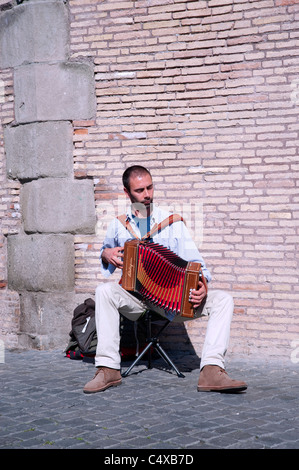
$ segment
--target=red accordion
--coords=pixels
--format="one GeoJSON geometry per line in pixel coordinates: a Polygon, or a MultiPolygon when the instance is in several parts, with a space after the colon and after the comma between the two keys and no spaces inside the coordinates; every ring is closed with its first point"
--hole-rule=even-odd
{"type": "Polygon", "coordinates": [[[148,301],[154,305],[164,310],[167,317],[171,319],[176,315],[192,318],[194,317],[194,310],[192,304],[189,300],[190,290],[197,289],[199,280],[206,282],[201,270],[201,264],[197,262],[187,262],[165,247],[156,243],[134,239],[125,242],[124,249],[122,286],[125,290],[139,293],[144,301],[148,301]]]}

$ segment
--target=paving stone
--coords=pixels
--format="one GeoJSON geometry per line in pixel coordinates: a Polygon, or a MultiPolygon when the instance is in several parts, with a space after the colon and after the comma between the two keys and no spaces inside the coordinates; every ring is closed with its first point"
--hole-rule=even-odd
{"type": "Polygon", "coordinates": [[[65,358],[62,350],[46,351],[31,350],[27,351],[6,351],[4,364],[0,364],[1,395],[0,400],[0,449],[101,449],[108,453],[116,449],[127,450],[138,449],[180,451],[193,453],[197,449],[299,449],[298,394],[298,365],[291,363],[278,364],[274,361],[251,362],[249,358],[230,360],[228,366],[230,375],[248,381],[249,387],[245,393],[237,394],[198,393],[196,387],[199,373],[197,357],[174,358],[175,363],[185,374],[184,380],[165,367],[161,359],[154,362],[154,369],[148,370],[145,363],[137,366],[123,381],[122,385],[97,394],[85,395],[82,391],[84,384],[94,375],[94,365],[65,358]],[[283,380],[284,388],[279,387],[283,380]]]}

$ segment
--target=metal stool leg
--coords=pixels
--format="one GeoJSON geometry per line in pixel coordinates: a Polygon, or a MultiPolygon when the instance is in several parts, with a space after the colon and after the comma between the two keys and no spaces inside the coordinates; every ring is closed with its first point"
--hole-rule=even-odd
{"type": "Polygon", "coordinates": [[[151,347],[153,343],[151,341],[131,365],[125,372],[121,374],[123,376],[121,377],[126,377],[128,375],[135,365],[139,364],[138,363],[146,353],[151,347]]]}
{"type": "Polygon", "coordinates": [[[166,353],[159,343],[157,343],[154,347],[159,353],[162,358],[174,369],[178,376],[179,377],[183,378],[185,377],[177,368],[166,353]]]}
{"type": "Polygon", "coordinates": [[[151,314],[149,311],[146,313],[147,317],[147,326],[148,340],[149,342],[145,348],[126,371],[122,373],[122,377],[127,377],[131,371],[148,351],[148,369],[152,368],[151,348],[153,347],[167,364],[174,369],[178,376],[183,378],[185,377],[177,368],[174,364],[161,346],[160,346],[158,338],[162,331],[167,327],[170,322],[167,320],[166,322],[158,332],[155,337],[151,337],[151,314]]]}

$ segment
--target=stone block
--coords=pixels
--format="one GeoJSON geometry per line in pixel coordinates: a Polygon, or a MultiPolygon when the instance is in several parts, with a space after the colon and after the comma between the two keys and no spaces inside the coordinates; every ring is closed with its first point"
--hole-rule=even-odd
{"type": "Polygon", "coordinates": [[[20,295],[20,311],[21,309],[20,322],[19,347],[27,348],[50,349],[58,347],[64,350],[68,344],[72,318],[74,309],[86,299],[90,295],[84,294],[77,294],[74,292],[54,293],[32,292],[22,292],[20,295]]]}
{"type": "Polygon", "coordinates": [[[15,69],[14,75],[15,91],[15,118],[17,123],[26,123],[40,121],[88,119],[94,118],[96,109],[94,78],[93,68],[89,65],[85,63],[67,62],[60,62],[58,63],[24,65],[15,69]]]}
{"type": "Polygon", "coordinates": [[[21,207],[25,233],[32,233],[36,232],[47,233],[70,233],[91,234],[95,233],[96,218],[95,213],[94,190],[92,180],[75,180],[59,178],[46,178],[37,180],[24,184],[21,190],[21,207]]]}
{"type": "Polygon", "coordinates": [[[57,60],[66,60],[68,53],[69,29],[68,10],[66,5],[61,1],[54,2],[27,2],[4,12],[0,17],[0,67],[4,68],[11,67],[15,67],[25,63],[43,62],[57,60]]]}
{"type": "Polygon", "coordinates": [[[73,128],[71,123],[67,121],[50,122],[27,124],[14,127],[7,127],[4,132],[5,147],[7,164],[6,164],[8,176],[22,180],[34,179],[42,177],[64,177],[71,176],[73,171],[73,128]]]}
{"type": "Polygon", "coordinates": [[[32,235],[19,234],[8,236],[7,251],[8,249],[8,287],[13,290],[20,291],[24,290],[49,292],[56,291],[71,291],[74,287],[74,278],[75,274],[74,265],[74,244],[72,235],[42,235],[38,234],[32,235]]]}

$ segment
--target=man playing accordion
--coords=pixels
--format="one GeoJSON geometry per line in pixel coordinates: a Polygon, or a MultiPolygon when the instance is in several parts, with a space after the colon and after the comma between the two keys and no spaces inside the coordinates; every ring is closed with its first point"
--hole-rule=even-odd
{"type": "MultiPolygon", "coordinates": [[[[199,278],[197,287],[191,291],[190,298],[194,311],[194,319],[204,315],[209,317],[201,358],[199,381],[197,387],[198,391],[237,392],[246,390],[247,383],[230,379],[224,368],[224,358],[228,347],[230,332],[230,327],[234,306],[231,295],[221,290],[208,290],[208,284],[211,280],[211,275],[188,230],[182,220],[177,220],[173,223],[165,226],[162,230],[154,231],[153,228],[167,219],[170,214],[153,204],[154,188],[150,172],[142,166],[135,165],[126,169],[123,175],[124,192],[130,200],[131,205],[123,220],[117,218],[112,221],[109,227],[100,253],[101,267],[102,272],[107,279],[117,269],[123,269],[124,244],[132,237],[132,233],[140,239],[148,234],[154,233],[150,240],[167,248],[184,260],[200,263],[204,279],[199,278]]],[[[96,324],[98,341],[95,359],[96,373],[93,379],[86,384],[83,390],[86,393],[93,393],[105,390],[110,387],[120,385],[122,380],[120,370],[120,356],[119,352],[120,338],[119,328],[120,324],[120,314],[135,322],[148,308],[146,301],[139,296],[129,292],[116,282],[104,282],[97,287],[95,296],[96,312],[96,324]]],[[[172,321],[182,321],[183,318],[178,315],[172,321]]],[[[163,310],[157,307],[158,314],[163,315],[163,310]]]]}

